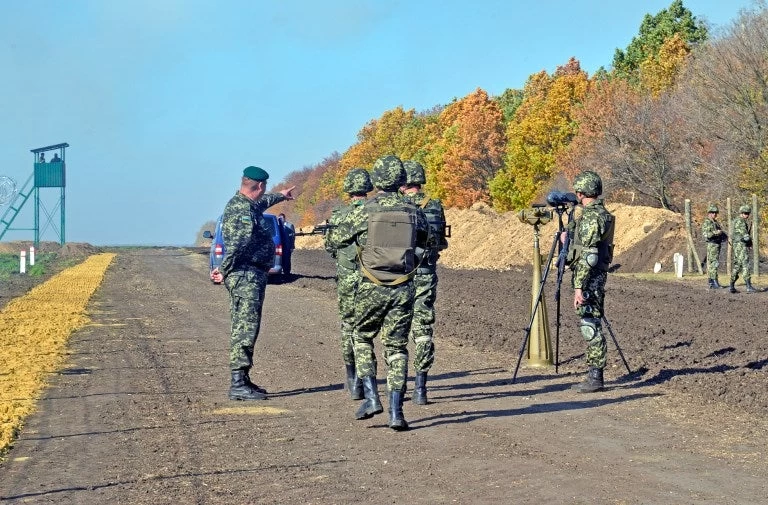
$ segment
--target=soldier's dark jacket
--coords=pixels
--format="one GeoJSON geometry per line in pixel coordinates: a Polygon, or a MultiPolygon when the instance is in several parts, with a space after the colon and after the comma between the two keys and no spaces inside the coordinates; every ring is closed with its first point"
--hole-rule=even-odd
{"type": "Polygon", "coordinates": [[[445,217],[443,205],[439,199],[429,198],[424,192],[418,191],[411,193],[407,193],[403,195],[405,199],[422,209],[430,226],[430,237],[427,246],[427,250],[423,260],[420,266],[420,270],[424,269],[434,271],[439,257],[439,251],[444,250],[448,245],[445,235],[445,217]]]}
{"type": "Polygon", "coordinates": [[[287,198],[279,193],[264,195],[256,201],[251,200],[238,191],[229,201],[225,207],[222,219],[222,231],[225,250],[225,255],[219,270],[226,278],[232,271],[253,269],[267,271],[273,266],[275,247],[271,234],[264,225],[263,211],[287,198]]]}

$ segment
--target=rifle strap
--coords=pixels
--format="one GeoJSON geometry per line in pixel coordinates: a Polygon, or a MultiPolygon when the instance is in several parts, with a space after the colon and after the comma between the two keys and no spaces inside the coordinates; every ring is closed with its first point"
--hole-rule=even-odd
{"type": "Polygon", "coordinates": [[[426,195],[424,199],[420,202],[419,207],[423,209],[428,205],[431,199],[429,195],[426,195]]]}
{"type": "Polygon", "coordinates": [[[362,248],[358,247],[357,252],[357,256],[358,264],[362,273],[373,283],[380,286],[395,286],[412,280],[421,264],[421,259],[413,270],[391,281],[382,281],[375,277],[373,273],[364,266],[361,257],[362,248]]]}

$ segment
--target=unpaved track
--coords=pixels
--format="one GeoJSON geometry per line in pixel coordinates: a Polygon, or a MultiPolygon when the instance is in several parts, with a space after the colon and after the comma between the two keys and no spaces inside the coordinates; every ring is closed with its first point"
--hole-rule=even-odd
{"type": "Polygon", "coordinates": [[[120,253],[90,307],[94,324],[73,335],[68,369],[51,378],[51,385],[0,470],[0,503],[114,504],[377,503],[764,504],[767,496],[766,419],[729,413],[716,405],[706,411],[657,386],[633,387],[632,383],[614,383],[609,391],[587,396],[567,391],[577,378],[523,368],[516,384],[509,383],[516,353],[479,352],[472,347],[440,342],[438,363],[432,373],[431,405],[420,407],[406,402],[405,413],[413,429],[399,434],[387,428],[385,414],[366,421],[354,421],[355,405],[342,390],[335,301],[329,292],[304,288],[298,283],[269,286],[253,379],[273,393],[266,402],[231,402],[226,399],[227,383],[228,298],[225,289],[207,282],[205,256],[163,249],[120,253]]]}

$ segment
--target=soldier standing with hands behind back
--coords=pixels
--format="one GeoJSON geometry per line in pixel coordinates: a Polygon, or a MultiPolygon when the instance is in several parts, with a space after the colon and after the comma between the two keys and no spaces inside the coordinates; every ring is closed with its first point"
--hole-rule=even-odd
{"type": "Polygon", "coordinates": [[[749,221],[751,213],[751,209],[749,205],[742,205],[739,209],[740,215],[732,220],[732,232],[733,264],[731,272],[730,285],[729,293],[737,293],[735,283],[740,274],[745,282],[747,294],[756,292],[751,283],[751,272],[749,258],[749,250],[752,246],[752,241],[750,225],[749,221]]]}
{"type": "Polygon", "coordinates": [[[707,210],[707,216],[702,224],[702,235],[706,242],[707,258],[707,271],[710,289],[718,289],[722,287],[719,283],[718,276],[719,259],[723,242],[727,241],[727,237],[717,219],[719,208],[714,204],[710,204],[707,210]]]}
{"type": "Polygon", "coordinates": [[[263,211],[281,201],[293,199],[292,187],[275,194],[264,195],[269,174],[259,167],[249,166],[244,169],[240,189],[226,204],[222,218],[223,238],[226,252],[221,266],[211,272],[211,279],[218,283],[223,281],[230,295],[231,328],[230,353],[231,384],[228,398],[232,400],[266,400],[266,391],[250,381],[249,372],[252,367],[255,343],[259,332],[268,272],[273,263],[275,247],[271,234],[264,225],[263,211]]]}
{"type": "Polygon", "coordinates": [[[572,283],[574,290],[574,306],[576,313],[580,318],[580,331],[587,344],[586,359],[589,369],[587,376],[583,381],[574,386],[575,390],[581,393],[595,392],[604,389],[603,370],[606,364],[607,350],[606,340],[602,328],[602,319],[604,315],[604,306],[605,286],[609,269],[613,256],[613,241],[615,225],[615,218],[605,207],[602,199],[597,198],[602,194],[602,182],[600,176],[593,171],[585,171],[576,176],[573,183],[573,189],[583,210],[580,217],[573,226],[573,244],[569,252],[569,265],[573,272],[572,283]]]}

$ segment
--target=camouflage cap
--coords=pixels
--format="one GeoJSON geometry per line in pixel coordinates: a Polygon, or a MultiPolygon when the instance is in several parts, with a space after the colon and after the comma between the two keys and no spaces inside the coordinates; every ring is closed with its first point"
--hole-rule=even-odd
{"type": "Polygon", "coordinates": [[[426,180],[425,173],[423,166],[419,163],[415,161],[411,160],[407,160],[402,163],[406,173],[406,185],[421,185],[426,184],[426,180]]]}
{"type": "Polygon", "coordinates": [[[739,207],[739,212],[742,213],[751,214],[751,209],[750,205],[746,205],[746,204],[739,207]]]}
{"type": "Polygon", "coordinates": [[[343,191],[348,194],[362,194],[367,193],[373,190],[373,186],[368,171],[363,168],[354,168],[349,171],[345,177],[343,185],[343,191]]]}
{"type": "Polygon", "coordinates": [[[715,204],[710,204],[708,207],[707,212],[710,213],[719,213],[719,209],[717,205],[715,204]]]}
{"type": "Polygon", "coordinates": [[[401,160],[397,156],[391,155],[377,159],[371,172],[371,181],[375,187],[381,190],[393,192],[398,190],[406,181],[406,174],[401,160]]]}
{"type": "Polygon", "coordinates": [[[588,170],[581,173],[574,178],[573,187],[574,191],[582,193],[588,197],[595,197],[602,194],[602,181],[600,177],[596,172],[588,170]]]}

